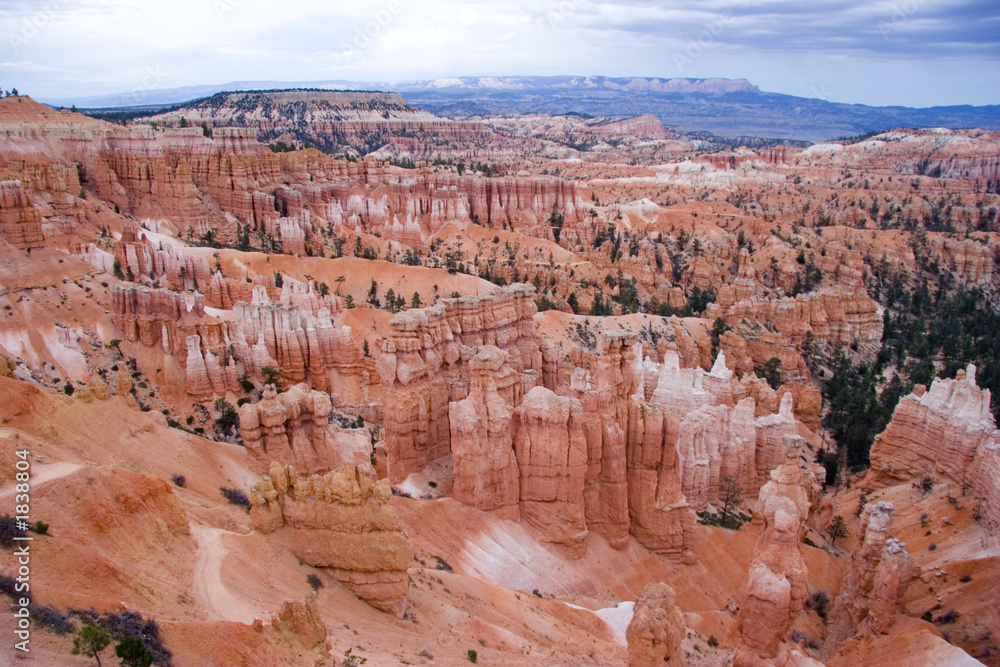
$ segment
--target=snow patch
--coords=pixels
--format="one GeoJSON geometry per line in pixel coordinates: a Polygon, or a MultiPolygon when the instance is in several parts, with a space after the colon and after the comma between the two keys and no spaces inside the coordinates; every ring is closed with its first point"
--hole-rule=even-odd
{"type": "Polygon", "coordinates": [[[633,617],[635,602],[631,601],[621,602],[616,607],[603,608],[596,611],[569,603],[564,603],[571,608],[592,613],[602,620],[609,629],[619,645],[627,647],[626,631],[633,617]]]}

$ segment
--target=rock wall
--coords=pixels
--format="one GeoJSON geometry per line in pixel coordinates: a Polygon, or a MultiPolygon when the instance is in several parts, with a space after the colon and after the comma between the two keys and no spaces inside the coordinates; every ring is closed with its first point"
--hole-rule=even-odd
{"type": "Polygon", "coordinates": [[[507,365],[512,371],[497,380],[497,393],[512,407],[519,405],[523,394],[537,383],[543,372],[543,357],[532,317],[537,310],[532,297],[533,289],[525,285],[514,285],[495,296],[444,299],[432,308],[407,310],[391,320],[392,338],[385,342],[377,366],[385,392],[385,427],[390,479],[396,484],[422,468],[430,461],[450,454],[449,401],[460,401],[468,395],[471,381],[470,361],[480,346],[495,346],[507,354],[507,365]]]}
{"type": "Polygon", "coordinates": [[[587,526],[584,499],[587,470],[587,446],[583,429],[583,407],[579,400],[558,396],[544,387],[534,387],[524,398],[522,404],[513,411],[514,448],[520,473],[520,514],[523,521],[542,532],[543,540],[564,546],[573,557],[582,557],[586,549],[587,526]]]}
{"type": "Polygon", "coordinates": [[[112,319],[116,330],[129,342],[138,342],[147,347],[160,346],[165,354],[184,360],[188,355],[188,337],[199,336],[201,348],[223,355],[229,344],[226,325],[222,322],[206,315],[202,296],[197,293],[181,293],[141,286],[127,286],[111,285],[112,319]]]}
{"type": "Polygon", "coordinates": [[[328,421],[332,406],[329,395],[319,391],[311,391],[307,385],[299,384],[280,394],[276,393],[274,385],[269,384],[264,387],[262,400],[253,404],[244,404],[239,410],[240,430],[252,469],[261,474],[266,473],[272,463],[291,466],[305,474],[322,474],[338,468],[345,463],[356,463],[360,456],[363,468],[369,468],[365,462],[366,448],[363,436],[360,443],[354,442],[357,438],[342,437],[328,421]]]}
{"type": "Polygon", "coordinates": [[[0,181],[0,238],[16,248],[23,250],[44,245],[44,240],[42,234],[42,222],[40,210],[35,207],[29,190],[22,186],[21,181],[0,181]]]}
{"type": "Polygon", "coordinates": [[[702,408],[685,416],[680,420],[677,443],[683,492],[693,511],[704,511],[709,504],[720,507],[720,492],[727,476],[744,490],[756,488],[757,472],[755,462],[757,431],[754,423],[756,408],[755,400],[749,397],[740,401],[735,408],[723,405],[702,408]]]}
{"type": "Polygon", "coordinates": [[[511,406],[498,394],[496,376],[500,375],[507,358],[506,353],[493,346],[483,346],[470,361],[472,387],[468,398],[449,404],[449,421],[451,436],[451,449],[454,466],[454,486],[452,495],[456,500],[483,510],[502,510],[504,516],[516,519],[518,515],[518,504],[522,490],[518,462],[515,456],[512,433],[516,428],[512,423],[511,406]]]}
{"type": "Polygon", "coordinates": [[[283,381],[290,383],[304,382],[316,389],[325,390],[330,386],[329,370],[334,369],[346,374],[360,376],[369,366],[355,342],[350,327],[334,325],[334,315],[343,311],[343,306],[335,296],[321,297],[310,288],[295,288],[290,281],[283,285],[279,302],[272,302],[264,285],[254,285],[250,302],[238,301],[233,304],[234,319],[229,325],[229,335],[233,342],[235,355],[244,363],[248,378],[263,380],[262,368],[271,367],[280,371],[283,381]]]}
{"type": "Polygon", "coordinates": [[[346,584],[354,593],[374,607],[402,618],[406,608],[409,585],[407,570],[413,560],[412,547],[389,500],[392,491],[387,480],[375,482],[357,466],[346,466],[335,472],[303,478],[290,466],[284,467],[276,463],[271,466],[269,477],[257,483],[251,494],[251,518],[254,528],[282,540],[299,559],[310,566],[328,568],[336,579],[346,584]]]}
{"type": "Polygon", "coordinates": [[[866,477],[866,484],[871,488],[879,488],[901,482],[929,477],[936,480],[946,479],[965,489],[971,488],[978,498],[986,499],[987,513],[994,521],[998,518],[995,500],[1000,484],[997,477],[987,478],[981,471],[992,466],[1000,436],[990,409],[991,397],[989,390],[979,388],[975,380],[976,368],[971,364],[965,371],[959,371],[955,379],[935,379],[930,389],[925,392],[921,386],[912,394],[900,400],[886,429],[876,437],[871,450],[871,468],[866,477]]]}
{"type": "Polygon", "coordinates": [[[725,311],[725,319],[732,325],[746,320],[773,326],[774,330],[798,344],[802,344],[810,333],[817,341],[848,346],[853,342],[877,342],[881,340],[883,329],[882,308],[862,290],[852,292],[840,288],[834,289],[829,288],[795,297],[776,300],[755,299],[735,303],[725,311]]]}

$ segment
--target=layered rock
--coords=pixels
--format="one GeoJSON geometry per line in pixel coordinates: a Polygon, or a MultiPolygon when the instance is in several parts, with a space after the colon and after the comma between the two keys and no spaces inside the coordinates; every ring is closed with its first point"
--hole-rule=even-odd
{"type": "Polygon", "coordinates": [[[515,457],[512,434],[516,427],[512,422],[511,407],[498,393],[495,377],[502,371],[507,355],[497,347],[483,346],[470,361],[472,387],[468,397],[449,406],[452,457],[454,464],[454,486],[452,495],[458,501],[486,510],[503,510],[503,515],[517,519],[521,489],[518,462],[515,457]]]}
{"type": "MultiPolygon", "coordinates": [[[[959,372],[955,379],[935,379],[930,389],[921,395],[916,392],[900,400],[886,429],[876,437],[871,450],[871,468],[865,482],[873,489],[904,481],[928,476],[935,479],[944,478],[964,487],[976,486],[980,481],[973,463],[983,449],[1000,441],[990,406],[990,391],[976,386],[976,366],[970,365],[967,370],[959,372]]],[[[977,493],[990,494],[986,489],[977,489],[977,493]]]]}
{"type": "Polygon", "coordinates": [[[675,603],[677,594],[669,585],[661,583],[650,583],[645,586],[642,598],[635,603],[632,619],[627,627],[626,634],[629,667],[661,667],[666,664],[672,667],[687,665],[681,644],[686,634],[686,624],[683,616],[675,603]]]}
{"type": "Polygon", "coordinates": [[[318,608],[316,592],[310,592],[303,601],[286,601],[276,613],[272,613],[268,627],[258,618],[251,627],[258,633],[271,635],[276,643],[294,646],[300,651],[299,655],[304,659],[311,655],[314,667],[323,667],[328,664],[330,647],[328,639],[328,630],[322,619],[318,608]]]}
{"type": "Polygon", "coordinates": [[[225,323],[207,316],[205,312],[204,300],[199,293],[178,293],[163,289],[153,289],[142,286],[125,286],[111,285],[112,319],[117,331],[129,342],[139,342],[146,347],[160,347],[165,354],[181,359],[187,358],[189,351],[188,339],[192,336],[200,336],[199,346],[219,354],[225,354],[229,340],[225,323]]]}
{"type": "Polygon", "coordinates": [[[583,406],[579,400],[560,396],[543,387],[534,387],[524,398],[523,403],[513,412],[514,449],[520,473],[520,502],[521,518],[542,533],[542,540],[564,546],[573,557],[582,557],[586,549],[587,530],[584,496],[588,466],[587,445],[583,428],[583,406]]]}
{"type": "Polygon", "coordinates": [[[471,378],[470,362],[479,346],[494,346],[506,352],[509,371],[497,378],[497,393],[512,407],[519,405],[526,390],[534,386],[542,374],[542,354],[532,317],[537,309],[531,297],[532,287],[515,284],[496,296],[444,299],[432,308],[407,310],[389,322],[393,332],[391,340],[385,342],[377,366],[385,393],[386,444],[390,479],[396,484],[422,468],[430,461],[450,454],[449,401],[460,401],[468,395],[471,378]]]}
{"type": "Polygon", "coordinates": [[[974,482],[975,495],[979,504],[979,512],[984,528],[984,539],[994,544],[983,544],[984,547],[996,546],[997,539],[1000,535],[1000,472],[1000,440],[993,438],[993,440],[980,449],[974,464],[976,475],[974,482]]]}
{"type": "Polygon", "coordinates": [[[677,417],[669,415],[659,406],[643,403],[633,405],[630,415],[627,458],[628,506],[631,534],[644,546],[654,552],[690,559],[688,551],[694,539],[693,515],[682,490],[680,471],[680,460],[674,445],[679,425],[677,417]]]}
{"type": "Polygon", "coordinates": [[[339,451],[333,427],[328,423],[328,416],[333,409],[329,395],[318,391],[310,391],[307,385],[300,384],[279,395],[272,384],[264,386],[262,401],[254,404],[245,404],[239,410],[241,435],[253,469],[261,473],[266,472],[272,463],[291,466],[308,474],[325,473],[338,467],[349,453],[339,451]]]}
{"type": "Polygon", "coordinates": [[[210,284],[211,272],[207,259],[183,252],[177,245],[165,245],[161,242],[154,246],[151,240],[147,238],[147,231],[130,221],[125,224],[120,240],[114,246],[114,254],[119,263],[122,272],[132,280],[155,282],[164,286],[173,286],[183,290],[205,288],[210,284]]]}
{"type": "Polygon", "coordinates": [[[323,476],[300,477],[292,466],[271,465],[269,477],[257,483],[250,495],[253,528],[280,538],[299,559],[310,566],[328,568],[336,579],[346,584],[356,595],[376,608],[403,617],[409,586],[407,569],[413,560],[413,549],[395,511],[389,503],[391,488],[387,480],[376,481],[356,466],[347,466],[323,476]]]}
{"type": "Polygon", "coordinates": [[[768,480],[771,471],[784,462],[786,458],[786,436],[798,436],[798,422],[794,415],[794,399],[793,394],[789,392],[782,396],[778,413],[757,418],[755,423],[756,429],[756,439],[755,462],[757,476],[756,485],[745,487],[749,489],[755,489],[768,480]]]}
{"type": "Polygon", "coordinates": [[[884,634],[894,622],[896,614],[902,610],[906,589],[917,571],[903,543],[891,538],[891,524],[895,514],[895,507],[886,501],[866,506],[861,518],[863,531],[857,546],[853,551],[840,594],[831,613],[826,649],[832,653],[844,640],[853,635],[859,636],[884,634]]]}
{"type": "Polygon", "coordinates": [[[23,250],[44,245],[44,240],[42,234],[42,219],[39,209],[34,206],[30,192],[18,181],[0,181],[0,238],[16,248],[23,250]]]}
{"type": "Polygon", "coordinates": [[[614,548],[623,548],[627,543],[630,525],[630,508],[628,466],[628,444],[629,408],[636,386],[634,334],[602,332],[596,353],[583,354],[570,386],[569,396],[580,399],[583,409],[583,430],[587,448],[587,469],[585,489],[585,513],[588,527],[606,538],[614,548]]]}
{"type": "Polygon", "coordinates": [[[755,487],[756,473],[755,457],[757,430],[754,423],[756,404],[752,397],[740,401],[734,409],[724,405],[702,408],[683,417],[679,425],[677,444],[683,492],[693,511],[703,511],[710,505],[719,506],[720,490],[727,477],[744,490],[755,487]]]}
{"type": "Polygon", "coordinates": [[[740,642],[733,664],[737,667],[773,664],[791,634],[792,625],[804,606],[807,590],[807,569],[799,547],[805,531],[804,523],[811,512],[811,490],[819,481],[802,467],[801,460],[804,441],[789,437],[785,463],[771,473],[771,479],[761,490],[754,512],[754,521],[764,526],[756,544],[746,590],[746,600],[740,611],[740,642]]]}
{"type": "Polygon", "coordinates": [[[272,302],[265,285],[254,285],[249,302],[238,299],[233,305],[234,321],[230,323],[229,334],[233,342],[235,354],[244,363],[248,377],[263,380],[263,368],[270,367],[280,371],[284,381],[292,383],[304,382],[317,389],[326,390],[330,384],[329,370],[335,369],[344,375],[359,376],[371,368],[355,341],[350,327],[336,325],[332,316],[344,310],[335,296],[320,296],[310,288],[299,287],[289,279],[282,288],[278,302],[272,302]]]}

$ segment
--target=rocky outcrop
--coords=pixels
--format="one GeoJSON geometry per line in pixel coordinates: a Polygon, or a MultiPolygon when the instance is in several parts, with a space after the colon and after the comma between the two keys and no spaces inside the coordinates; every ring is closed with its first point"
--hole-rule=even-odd
{"type": "Polygon", "coordinates": [[[795,297],[772,300],[759,298],[735,303],[725,311],[725,319],[733,325],[746,320],[769,326],[797,344],[802,344],[810,334],[815,340],[834,344],[847,345],[853,342],[877,342],[881,340],[883,327],[881,307],[863,291],[854,292],[829,288],[795,297]]]}
{"type": "Polygon", "coordinates": [[[995,437],[980,449],[974,464],[976,475],[974,482],[975,495],[979,504],[979,514],[984,527],[984,540],[993,544],[983,544],[984,547],[996,546],[996,542],[1000,535],[1000,477],[1000,439],[995,437]]]}
{"type": "Polygon", "coordinates": [[[135,280],[155,282],[166,287],[176,287],[183,290],[205,288],[210,284],[211,272],[207,259],[183,252],[178,245],[165,245],[161,242],[154,246],[147,236],[146,231],[137,224],[130,221],[125,224],[120,240],[114,245],[114,254],[119,263],[120,269],[130,280],[135,280]]]}
{"type": "Polygon", "coordinates": [[[683,616],[675,603],[677,593],[669,586],[662,583],[651,583],[646,585],[641,599],[635,603],[632,619],[627,627],[626,634],[629,667],[661,667],[666,664],[672,667],[687,665],[681,645],[686,635],[686,624],[683,616]]]}
{"type": "Polygon", "coordinates": [[[564,546],[572,557],[582,557],[586,549],[587,530],[584,497],[588,465],[587,446],[583,428],[583,407],[579,400],[560,396],[543,387],[535,387],[524,398],[523,403],[513,412],[514,448],[520,473],[520,502],[521,518],[542,533],[542,540],[564,546]]]}
{"type": "Polygon", "coordinates": [[[44,241],[42,234],[42,219],[39,209],[34,206],[30,192],[18,181],[0,181],[0,238],[15,247],[22,250],[44,246],[44,241]]]}
{"type": "Polygon", "coordinates": [[[239,300],[233,304],[234,321],[229,325],[229,335],[232,340],[235,354],[245,365],[248,377],[263,381],[263,368],[270,367],[279,370],[284,381],[291,383],[304,382],[314,388],[324,390],[330,386],[329,370],[335,369],[346,375],[361,376],[368,367],[349,327],[335,325],[333,317],[344,310],[340,301],[332,295],[320,296],[312,288],[287,280],[282,287],[278,301],[272,301],[265,285],[254,285],[249,301],[239,300]]]}
{"type": "Polygon", "coordinates": [[[923,393],[914,393],[900,400],[886,429],[876,437],[871,450],[871,468],[866,477],[866,486],[878,488],[901,482],[927,477],[949,480],[963,489],[971,488],[977,497],[986,500],[989,514],[996,520],[997,477],[988,478],[981,472],[993,466],[1000,437],[990,407],[991,396],[989,390],[979,388],[976,383],[976,367],[971,365],[964,371],[959,371],[955,379],[935,379],[930,389],[923,393]]]}
{"type": "Polygon", "coordinates": [[[710,505],[719,506],[720,491],[727,477],[742,489],[755,488],[756,476],[755,458],[757,431],[754,423],[756,404],[752,397],[740,401],[734,409],[724,405],[706,407],[691,413],[681,419],[678,432],[677,445],[683,492],[693,511],[703,511],[710,505]]]}
{"type": "Polygon", "coordinates": [[[793,394],[789,392],[782,396],[778,413],[757,418],[755,423],[756,429],[756,439],[755,464],[757,473],[756,484],[745,488],[756,489],[767,481],[772,470],[785,462],[787,446],[785,440],[787,436],[798,436],[798,422],[794,415],[794,399],[793,394]]]}
{"type": "Polygon", "coordinates": [[[308,656],[312,657],[314,667],[324,667],[329,664],[329,653],[331,646],[328,640],[328,630],[322,619],[318,608],[316,592],[310,592],[303,601],[286,601],[276,613],[272,613],[268,627],[259,618],[250,626],[258,633],[270,635],[273,641],[281,645],[290,645],[297,648],[300,656],[304,659],[308,656]]]}
{"type": "Polygon", "coordinates": [[[754,522],[762,524],[763,528],[755,547],[746,590],[746,600],[739,613],[740,643],[733,663],[735,667],[743,667],[772,664],[780,650],[788,651],[781,645],[790,638],[794,620],[804,607],[807,590],[807,569],[799,547],[805,530],[804,524],[812,509],[810,497],[813,486],[819,483],[814,474],[805,470],[801,463],[804,440],[789,437],[785,463],[771,473],[771,479],[761,490],[754,512],[754,522]]]}
{"type": "Polygon", "coordinates": [[[338,448],[336,434],[327,419],[333,407],[329,395],[318,391],[310,391],[307,385],[300,384],[279,395],[272,384],[264,386],[262,401],[254,404],[245,404],[239,409],[240,431],[252,468],[264,474],[272,463],[291,466],[307,474],[324,473],[338,468],[350,454],[338,448]]]}
{"type": "Polygon", "coordinates": [[[894,622],[896,614],[902,610],[906,589],[918,570],[902,542],[891,538],[891,524],[895,514],[895,507],[889,502],[880,502],[866,507],[861,517],[863,532],[856,547],[853,551],[840,594],[830,615],[826,649],[831,654],[850,636],[883,635],[894,622]]]}
{"type": "Polygon", "coordinates": [[[214,392],[209,379],[207,365],[201,349],[201,338],[197,334],[186,338],[188,351],[185,373],[186,377],[186,392],[197,401],[203,402],[211,400],[214,392]]]}
{"type": "Polygon", "coordinates": [[[450,454],[449,401],[460,401],[468,396],[471,380],[470,362],[480,346],[495,346],[507,354],[506,366],[512,371],[497,378],[497,392],[510,407],[517,407],[526,391],[537,384],[542,374],[542,354],[532,317],[537,309],[532,299],[533,289],[525,285],[514,285],[495,296],[444,299],[432,308],[407,310],[391,320],[392,338],[385,342],[377,366],[385,393],[385,421],[389,476],[395,484],[421,469],[430,461],[450,454]]]}
{"type": "Polygon", "coordinates": [[[269,477],[255,485],[251,494],[251,518],[254,528],[282,540],[299,559],[310,566],[328,568],[336,579],[346,584],[356,595],[376,608],[403,617],[409,586],[407,569],[413,560],[413,550],[395,511],[389,503],[391,489],[387,480],[376,481],[356,466],[347,466],[323,476],[300,477],[292,466],[271,465],[269,477]]]}
{"type": "Polygon", "coordinates": [[[180,293],[162,289],[153,289],[143,286],[125,286],[111,285],[112,319],[117,332],[130,342],[139,342],[146,347],[160,347],[165,354],[184,360],[189,355],[188,337],[199,336],[201,347],[221,354],[227,347],[228,341],[225,324],[206,315],[203,297],[197,293],[180,293]]]}
{"type": "Polygon", "coordinates": [[[512,423],[511,407],[498,393],[496,379],[504,367],[507,355],[501,349],[491,346],[483,346],[470,362],[472,388],[468,397],[449,406],[449,422],[451,434],[451,449],[454,466],[454,486],[452,495],[458,501],[486,510],[503,510],[503,516],[516,519],[518,515],[518,503],[521,491],[518,462],[514,452],[512,433],[516,428],[512,423]]]}

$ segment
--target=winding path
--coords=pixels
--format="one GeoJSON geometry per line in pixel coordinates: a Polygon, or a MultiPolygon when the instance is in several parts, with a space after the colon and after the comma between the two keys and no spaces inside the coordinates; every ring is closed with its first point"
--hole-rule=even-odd
{"type": "Polygon", "coordinates": [[[216,620],[235,621],[249,624],[260,617],[260,612],[253,606],[248,604],[230,592],[223,583],[221,578],[223,561],[228,552],[221,536],[236,534],[220,529],[192,523],[190,527],[192,535],[198,543],[198,554],[194,571],[194,585],[195,593],[202,605],[216,620]]]}

